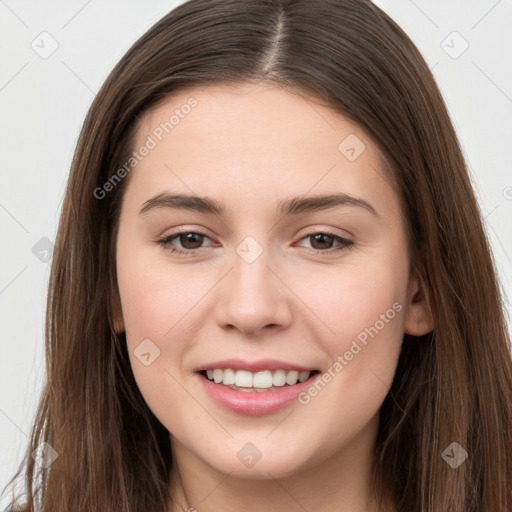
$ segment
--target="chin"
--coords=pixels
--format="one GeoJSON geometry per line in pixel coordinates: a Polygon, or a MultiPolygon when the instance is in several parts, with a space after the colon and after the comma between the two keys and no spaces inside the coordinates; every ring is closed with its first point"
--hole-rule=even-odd
{"type": "Polygon", "coordinates": [[[305,452],[300,448],[304,445],[299,441],[289,441],[290,445],[296,447],[295,454],[293,450],[286,454],[270,441],[253,443],[245,437],[244,441],[234,443],[235,447],[226,447],[217,453],[209,452],[205,458],[201,457],[201,453],[197,452],[204,462],[216,470],[235,478],[262,480],[266,480],[270,478],[286,478],[302,471],[312,464],[310,459],[305,458],[305,452]]]}

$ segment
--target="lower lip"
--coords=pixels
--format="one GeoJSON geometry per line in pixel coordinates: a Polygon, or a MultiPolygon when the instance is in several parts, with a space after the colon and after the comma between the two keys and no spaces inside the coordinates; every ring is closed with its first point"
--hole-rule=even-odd
{"type": "Polygon", "coordinates": [[[241,414],[252,416],[257,416],[271,413],[281,409],[295,401],[300,393],[306,390],[316,379],[320,372],[309,378],[304,382],[289,386],[283,386],[282,388],[263,392],[252,391],[248,392],[234,390],[225,385],[212,382],[202,375],[198,374],[208,395],[217,403],[228,410],[241,414]]]}

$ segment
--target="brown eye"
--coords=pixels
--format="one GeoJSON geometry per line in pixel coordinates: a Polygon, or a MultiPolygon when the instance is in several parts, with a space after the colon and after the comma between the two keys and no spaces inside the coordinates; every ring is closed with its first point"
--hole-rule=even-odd
{"type": "Polygon", "coordinates": [[[181,234],[177,236],[183,248],[189,250],[196,249],[202,246],[203,238],[204,240],[204,235],[198,233],[190,232],[189,233],[181,234]]]}
{"type": "Polygon", "coordinates": [[[323,233],[317,233],[319,234],[310,235],[311,243],[313,249],[321,250],[330,249],[335,241],[333,236],[323,233]]]}
{"type": "Polygon", "coordinates": [[[191,254],[195,252],[199,249],[205,248],[203,245],[204,240],[210,238],[208,236],[202,233],[196,232],[183,231],[183,232],[172,234],[156,241],[160,244],[167,250],[173,253],[182,254],[191,254]],[[178,246],[176,246],[176,242],[178,242],[178,246]]]}
{"type": "Polygon", "coordinates": [[[304,240],[310,240],[310,249],[319,252],[329,253],[331,252],[340,251],[347,248],[355,242],[344,238],[334,233],[328,232],[316,232],[314,233],[310,233],[301,239],[304,240]]]}

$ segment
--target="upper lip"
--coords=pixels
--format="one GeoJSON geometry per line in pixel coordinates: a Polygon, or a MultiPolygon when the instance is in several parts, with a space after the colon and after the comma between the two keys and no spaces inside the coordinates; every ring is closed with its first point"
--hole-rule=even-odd
{"type": "Polygon", "coordinates": [[[207,370],[220,369],[246,370],[251,372],[255,372],[267,370],[280,370],[278,369],[293,371],[315,371],[316,369],[297,364],[274,359],[264,359],[252,361],[248,361],[240,359],[226,359],[202,365],[194,369],[195,372],[199,372],[207,370]]]}

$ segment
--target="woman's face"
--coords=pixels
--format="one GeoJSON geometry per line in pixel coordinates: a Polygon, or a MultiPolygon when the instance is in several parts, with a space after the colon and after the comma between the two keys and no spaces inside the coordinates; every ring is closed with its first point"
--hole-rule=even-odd
{"type": "Polygon", "coordinates": [[[138,128],[133,166],[123,199],[117,242],[117,270],[122,312],[117,324],[126,331],[128,348],[135,379],[149,407],[169,432],[178,462],[189,460],[225,473],[255,478],[282,477],[340,457],[360,457],[371,452],[378,425],[378,412],[393,380],[404,331],[414,335],[421,306],[416,279],[409,276],[409,253],[398,197],[390,183],[376,147],[365,132],[334,111],[279,88],[260,84],[249,86],[219,86],[186,90],[142,116],[138,128]]]}

